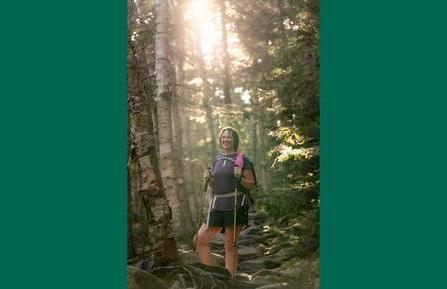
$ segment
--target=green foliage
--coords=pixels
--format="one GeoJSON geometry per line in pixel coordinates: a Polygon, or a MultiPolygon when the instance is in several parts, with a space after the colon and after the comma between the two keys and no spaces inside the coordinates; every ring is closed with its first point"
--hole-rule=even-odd
{"type": "Polygon", "coordinates": [[[310,255],[314,252],[319,248],[319,240],[320,236],[319,231],[319,208],[314,209],[306,210],[299,216],[295,218],[288,220],[288,224],[285,229],[286,234],[287,235],[283,237],[291,244],[297,249],[293,251],[295,256],[300,257],[306,257],[310,255]]]}
{"type": "MultiPolygon", "coordinates": [[[[240,132],[241,138],[240,148],[253,160],[259,181],[263,189],[253,192],[258,208],[265,211],[274,218],[286,218],[287,231],[291,240],[296,240],[297,252],[301,257],[318,249],[319,214],[319,14],[319,3],[314,0],[275,1],[241,0],[228,2],[229,10],[227,22],[231,30],[237,33],[244,51],[248,54],[251,64],[239,68],[233,67],[231,74],[232,88],[243,88],[239,91],[249,92],[249,102],[241,99],[242,92],[232,91],[232,105],[225,105],[221,97],[222,83],[221,55],[217,55],[217,61],[206,65],[203,72],[198,64],[201,57],[197,50],[192,23],[186,21],[184,79],[185,97],[178,100],[189,121],[183,124],[187,131],[188,145],[183,148],[185,154],[183,158],[192,174],[194,185],[200,193],[203,186],[202,173],[214,158],[206,109],[211,107],[213,123],[212,130],[217,135],[221,127],[233,126],[240,132]]],[[[141,53],[146,49],[153,50],[155,25],[152,2],[141,2],[141,15],[136,15],[132,20],[134,24],[133,36],[139,55],[141,70],[153,72],[154,55],[141,53]]],[[[154,88],[153,75],[142,76],[148,97],[153,95],[154,88]]]]}
{"type": "Polygon", "coordinates": [[[319,8],[318,1],[268,1],[242,0],[236,2],[238,14],[233,17],[242,41],[254,61],[244,72],[250,80],[244,84],[259,97],[259,106],[262,110],[262,124],[267,136],[258,148],[266,162],[257,166],[267,173],[262,180],[265,190],[254,192],[260,209],[267,211],[274,219],[286,218],[291,226],[288,231],[291,239],[295,237],[298,255],[310,254],[318,248],[319,212],[319,51],[319,8]]]}

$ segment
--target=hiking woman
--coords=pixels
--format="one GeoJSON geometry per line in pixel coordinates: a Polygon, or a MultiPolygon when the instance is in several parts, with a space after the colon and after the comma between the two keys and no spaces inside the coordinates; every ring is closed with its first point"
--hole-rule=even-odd
{"type": "Polygon", "coordinates": [[[225,233],[225,266],[234,278],[235,269],[238,261],[237,253],[234,252],[235,243],[239,238],[239,232],[248,225],[248,210],[249,202],[248,191],[255,188],[255,177],[252,164],[248,158],[243,157],[243,163],[242,168],[235,166],[236,160],[242,156],[237,151],[239,144],[239,136],[236,130],[230,127],[226,127],[221,130],[219,137],[219,144],[223,151],[215,159],[211,168],[206,172],[204,177],[209,182],[212,189],[212,197],[209,204],[208,213],[205,221],[200,228],[198,233],[197,246],[198,251],[201,262],[208,265],[212,263],[209,243],[218,232],[225,233]],[[233,222],[236,215],[236,223],[233,222]],[[235,196],[237,194],[236,203],[235,196]]]}

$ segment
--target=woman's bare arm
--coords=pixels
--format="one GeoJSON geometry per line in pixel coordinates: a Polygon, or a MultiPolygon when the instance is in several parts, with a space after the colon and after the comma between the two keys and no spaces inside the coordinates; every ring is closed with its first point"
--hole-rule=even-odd
{"type": "Polygon", "coordinates": [[[242,172],[241,183],[242,186],[247,189],[252,190],[256,187],[254,175],[252,170],[248,169],[249,170],[245,170],[242,172]]]}

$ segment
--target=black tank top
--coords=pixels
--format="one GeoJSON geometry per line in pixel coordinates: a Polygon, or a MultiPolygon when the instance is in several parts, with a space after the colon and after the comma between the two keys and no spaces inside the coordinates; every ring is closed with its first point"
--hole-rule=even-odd
{"type": "MultiPolygon", "coordinates": [[[[234,173],[234,163],[238,154],[236,153],[228,155],[222,154],[218,155],[213,163],[212,169],[213,181],[213,194],[218,196],[219,195],[231,193],[235,191],[236,179],[234,173]]],[[[234,206],[234,197],[232,196],[214,199],[213,197],[212,208],[214,210],[232,210],[234,206]]],[[[252,169],[252,164],[249,159],[244,156],[244,163],[242,169],[242,171],[249,169],[252,169]]],[[[245,193],[246,189],[239,184],[237,188],[239,192],[245,193]]],[[[243,195],[239,195],[237,203],[240,205],[244,199],[243,195]]]]}

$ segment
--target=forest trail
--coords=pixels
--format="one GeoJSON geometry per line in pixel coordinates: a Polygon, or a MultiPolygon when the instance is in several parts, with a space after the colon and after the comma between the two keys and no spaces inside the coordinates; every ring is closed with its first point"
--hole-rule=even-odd
{"type": "Polygon", "coordinates": [[[134,266],[129,266],[128,279],[128,289],[150,289],[155,288],[160,289],[164,288],[175,289],[211,289],[228,289],[232,288],[245,289],[274,289],[278,288],[295,289],[319,289],[319,259],[318,254],[305,259],[296,258],[287,235],[287,230],[281,230],[272,222],[267,220],[266,215],[259,213],[250,213],[249,226],[241,234],[238,247],[239,257],[239,263],[235,280],[231,280],[230,276],[224,267],[224,243],[223,234],[218,234],[211,243],[211,249],[215,266],[207,266],[198,262],[197,254],[185,245],[179,245],[180,263],[171,266],[158,268],[151,273],[140,270],[134,266]]]}
{"type": "Polygon", "coordinates": [[[320,110],[319,1],[293,1],[209,1],[205,0],[159,1],[128,0],[128,55],[127,59],[128,75],[128,159],[127,163],[128,247],[129,265],[137,265],[138,259],[144,259],[145,266],[129,266],[129,289],[150,288],[295,288],[319,288],[319,242],[320,110]],[[269,218],[259,212],[251,215],[250,227],[243,232],[239,244],[240,261],[235,281],[231,279],[223,265],[224,253],[222,236],[217,236],[212,245],[215,266],[205,266],[199,263],[196,252],[192,251],[192,235],[194,222],[202,210],[203,173],[218,152],[243,151],[251,162],[260,186],[252,191],[260,210],[265,211],[269,218]],[[231,146],[224,149],[220,132],[225,127],[233,127],[238,133],[231,146]],[[175,246],[181,259],[176,261],[175,246]],[[155,263],[169,266],[160,269],[155,263]],[[145,267],[150,273],[136,269],[145,267]],[[287,219],[283,222],[268,218],[287,219]],[[147,200],[140,199],[143,193],[147,200]]]}

